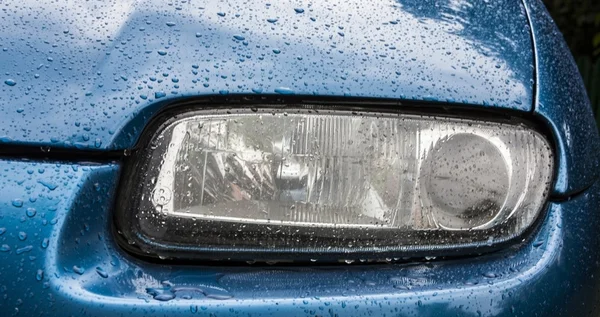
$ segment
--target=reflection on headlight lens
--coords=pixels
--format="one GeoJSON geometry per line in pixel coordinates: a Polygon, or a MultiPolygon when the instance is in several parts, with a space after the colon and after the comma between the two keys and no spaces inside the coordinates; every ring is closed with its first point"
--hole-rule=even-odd
{"type": "Polygon", "coordinates": [[[500,150],[503,144],[494,144],[483,137],[476,135],[464,133],[458,133],[437,141],[428,155],[421,169],[421,176],[432,212],[432,216],[441,227],[450,229],[475,228],[488,224],[497,216],[507,198],[510,183],[509,174],[509,167],[506,160],[510,160],[509,153],[500,150]]]}

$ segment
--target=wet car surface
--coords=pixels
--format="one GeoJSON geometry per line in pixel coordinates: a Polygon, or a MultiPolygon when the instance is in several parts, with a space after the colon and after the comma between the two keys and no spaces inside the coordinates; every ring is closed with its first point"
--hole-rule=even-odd
{"type": "Polygon", "coordinates": [[[595,315],[598,310],[598,212],[600,204],[598,177],[598,133],[581,80],[566,46],[540,1],[517,1],[416,1],[261,3],[239,1],[196,3],[192,1],[108,2],[57,2],[18,1],[2,3],[0,34],[0,69],[3,77],[0,86],[0,182],[3,194],[0,198],[0,315],[91,316],[233,315],[394,316],[434,315],[499,316],[595,315]],[[361,111],[376,110],[486,118],[520,117],[547,137],[554,151],[553,180],[544,206],[528,232],[489,252],[484,246],[466,254],[414,256],[404,253],[374,262],[354,257],[334,263],[323,261],[263,263],[194,261],[142,257],[120,244],[121,233],[113,228],[126,189],[122,185],[129,166],[125,163],[143,144],[153,120],[175,109],[216,107],[230,113],[264,104],[275,105],[280,111],[306,104],[360,106],[361,111]]]}

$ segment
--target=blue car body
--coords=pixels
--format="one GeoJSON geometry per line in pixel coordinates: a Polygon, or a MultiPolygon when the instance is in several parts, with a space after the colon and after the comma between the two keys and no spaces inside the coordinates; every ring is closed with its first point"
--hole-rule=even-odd
{"type": "Polygon", "coordinates": [[[585,91],[571,55],[541,1],[416,1],[331,1],[301,3],[158,1],[61,2],[22,0],[2,3],[0,34],[0,141],[0,260],[0,316],[163,316],[186,315],[286,316],[299,315],[330,316],[455,316],[571,316],[598,315],[600,299],[600,234],[599,138],[585,91]],[[124,252],[115,242],[111,228],[122,165],[121,157],[134,148],[150,119],[190,97],[201,103],[240,106],[246,102],[327,101],[354,103],[383,102],[389,107],[460,109],[464,112],[522,116],[539,124],[551,136],[557,157],[554,184],[539,226],[520,242],[493,253],[391,264],[250,266],[161,262],[139,259],[124,252]]]}

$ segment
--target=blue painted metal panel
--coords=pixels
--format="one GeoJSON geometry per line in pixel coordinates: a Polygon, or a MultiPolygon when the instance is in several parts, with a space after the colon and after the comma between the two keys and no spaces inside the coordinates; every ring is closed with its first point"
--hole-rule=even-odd
{"type": "Polygon", "coordinates": [[[598,264],[600,184],[593,182],[598,176],[598,136],[580,80],[568,51],[542,6],[535,0],[527,0],[537,48],[537,78],[533,72],[532,44],[523,6],[511,1],[467,1],[460,3],[439,1],[329,2],[300,6],[278,3],[214,2],[204,7],[192,2],[167,4],[163,2],[63,3],[27,0],[5,3],[0,34],[0,68],[4,77],[0,85],[0,143],[106,150],[130,148],[151,116],[171,101],[188,96],[247,93],[371,97],[433,101],[449,101],[450,105],[467,104],[535,112],[553,128],[559,151],[559,166],[556,193],[568,194],[595,184],[569,201],[549,203],[548,214],[541,229],[530,240],[497,253],[463,259],[387,265],[233,267],[147,263],[126,254],[112,241],[110,216],[120,170],[119,164],[67,163],[0,160],[0,295],[0,315],[127,315],[131,316],[188,314],[213,315],[443,315],[582,315],[598,310],[598,264]]]}
{"type": "Polygon", "coordinates": [[[582,189],[592,184],[600,174],[600,139],[588,97],[582,79],[568,47],[544,6],[540,0],[526,0],[530,12],[533,33],[536,46],[537,67],[536,90],[537,97],[535,111],[553,130],[558,151],[558,168],[555,189],[555,193],[567,195],[582,189]]]}
{"type": "Polygon", "coordinates": [[[527,111],[531,110],[533,94],[533,57],[525,10],[519,2],[474,0],[459,2],[422,0],[332,1],[297,4],[269,1],[248,3],[240,0],[197,3],[192,1],[167,3],[161,0],[143,1],[114,0],[101,2],[32,0],[3,1],[3,22],[0,26],[0,141],[26,145],[100,149],[124,149],[132,146],[148,118],[166,104],[178,97],[223,94],[287,94],[376,97],[437,101],[482,105],[527,111]]]}

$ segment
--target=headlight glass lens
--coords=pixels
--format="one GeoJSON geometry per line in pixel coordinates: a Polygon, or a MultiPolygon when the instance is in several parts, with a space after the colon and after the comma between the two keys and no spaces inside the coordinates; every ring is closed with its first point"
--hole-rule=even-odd
{"type": "Polygon", "coordinates": [[[278,112],[192,113],[166,122],[151,139],[148,146],[135,156],[127,186],[133,192],[123,204],[124,216],[117,219],[121,232],[143,252],[168,257],[259,259],[331,256],[346,259],[354,254],[402,256],[406,251],[427,252],[501,242],[516,237],[532,224],[544,205],[551,181],[553,159],[548,142],[542,135],[521,125],[408,114],[354,114],[342,111],[324,113],[299,110],[293,113],[278,112]]]}

